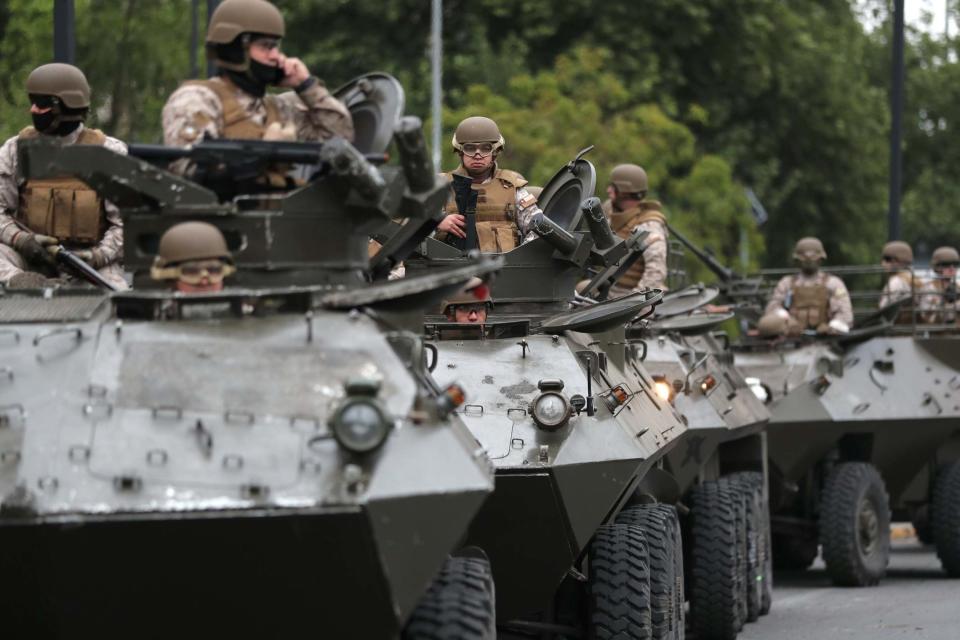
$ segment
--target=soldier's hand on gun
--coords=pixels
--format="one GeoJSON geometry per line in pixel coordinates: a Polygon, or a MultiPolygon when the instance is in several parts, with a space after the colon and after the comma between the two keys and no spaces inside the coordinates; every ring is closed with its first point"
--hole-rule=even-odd
{"type": "Polygon", "coordinates": [[[284,77],[277,86],[281,87],[294,88],[300,85],[310,77],[309,69],[306,66],[299,58],[287,57],[282,57],[280,63],[284,73],[284,77]]]}
{"type": "Polygon", "coordinates": [[[21,232],[16,237],[14,243],[14,247],[28,262],[35,263],[44,264],[52,266],[56,264],[55,259],[55,255],[60,243],[58,239],[54,237],[45,235],[26,232],[21,232]]]}
{"type": "Polygon", "coordinates": [[[466,234],[465,230],[466,224],[466,220],[464,216],[460,214],[449,214],[440,223],[437,228],[438,230],[446,232],[460,238],[466,238],[466,234]]]}
{"type": "Polygon", "coordinates": [[[72,252],[76,257],[81,259],[93,268],[98,269],[104,265],[103,263],[102,254],[95,249],[84,249],[82,250],[77,250],[72,252]]]}

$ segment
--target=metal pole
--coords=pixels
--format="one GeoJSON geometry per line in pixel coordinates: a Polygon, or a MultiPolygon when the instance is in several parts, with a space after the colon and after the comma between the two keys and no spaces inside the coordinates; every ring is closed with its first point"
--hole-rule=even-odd
{"type": "Polygon", "coordinates": [[[54,60],[61,63],[75,64],[75,13],[73,0],[55,0],[54,5],[54,60]]]}
{"type": "MultiPolygon", "coordinates": [[[[219,0],[207,0],[207,25],[209,25],[210,19],[214,11],[219,4],[219,0]]],[[[216,69],[213,61],[208,58],[207,61],[207,75],[212,77],[215,73],[216,69]]]]}
{"type": "Polygon", "coordinates": [[[191,5],[190,51],[189,60],[190,73],[188,77],[197,78],[199,73],[198,48],[199,18],[199,0],[192,0],[191,5]]]}
{"type": "Polygon", "coordinates": [[[894,0],[894,25],[890,107],[891,111],[890,166],[888,204],[888,240],[896,240],[900,238],[900,207],[902,176],[902,152],[901,148],[902,118],[904,95],[904,0],[894,0]]]}
{"type": "Polygon", "coordinates": [[[434,169],[438,174],[441,170],[442,100],[442,0],[432,0],[431,39],[431,64],[432,78],[431,101],[432,127],[432,156],[434,169]]]}

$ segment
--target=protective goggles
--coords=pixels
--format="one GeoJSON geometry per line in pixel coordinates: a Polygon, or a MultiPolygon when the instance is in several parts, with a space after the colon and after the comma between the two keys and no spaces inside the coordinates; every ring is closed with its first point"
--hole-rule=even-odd
{"type": "Polygon", "coordinates": [[[884,262],[898,262],[898,258],[894,256],[887,255],[883,255],[881,261],[884,262]]]}
{"type": "Polygon", "coordinates": [[[277,38],[269,37],[259,37],[251,40],[251,45],[270,51],[279,49],[281,41],[277,38]]]}
{"type": "Polygon", "coordinates": [[[955,269],[960,268],[960,263],[956,262],[942,262],[934,265],[934,269],[942,269],[951,268],[955,269]]]}
{"type": "Polygon", "coordinates": [[[454,307],[456,311],[458,311],[469,314],[472,313],[480,313],[487,310],[487,303],[473,303],[469,304],[459,304],[454,307]]]}
{"type": "Polygon", "coordinates": [[[461,149],[464,154],[472,156],[477,155],[484,157],[492,154],[494,150],[494,143],[484,142],[486,143],[466,143],[461,145],[461,149]]]}
{"type": "Polygon", "coordinates": [[[154,279],[171,280],[177,280],[192,285],[201,284],[205,279],[212,283],[217,283],[236,272],[236,266],[220,260],[207,260],[205,261],[190,261],[162,268],[154,267],[151,274],[154,279]]]}
{"type": "Polygon", "coordinates": [[[29,94],[31,104],[41,109],[50,109],[60,103],[56,96],[39,94],[29,94]]]}

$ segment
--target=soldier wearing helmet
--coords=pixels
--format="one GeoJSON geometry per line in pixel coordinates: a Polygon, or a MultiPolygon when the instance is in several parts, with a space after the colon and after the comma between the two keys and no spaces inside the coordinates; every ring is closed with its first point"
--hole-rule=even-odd
{"type": "MultiPolygon", "coordinates": [[[[351,115],[344,105],[331,95],[322,81],[312,75],[300,58],[288,57],[280,51],[280,42],[285,33],[285,23],[280,11],[267,0],[223,0],[210,18],[206,40],[207,53],[217,66],[217,75],[211,79],[187,81],[171,95],[163,109],[162,116],[165,145],[185,147],[207,138],[319,141],[338,136],[352,141],[354,132],[351,115]],[[270,86],[292,89],[280,94],[266,93],[270,86]]],[[[261,179],[265,186],[282,189],[293,185],[279,166],[261,179]]],[[[190,174],[191,166],[182,160],[170,167],[181,173],[190,174]]]]}
{"type": "Polygon", "coordinates": [[[151,268],[151,279],[169,282],[175,290],[184,293],[199,293],[222,291],[224,279],[236,271],[224,237],[218,228],[206,222],[183,222],[170,227],[160,239],[158,253],[151,268]]]}
{"type": "Polygon", "coordinates": [[[461,324],[484,324],[493,305],[489,288],[480,278],[474,277],[467,284],[457,295],[444,302],[442,311],[449,321],[461,324]]]}
{"type": "Polygon", "coordinates": [[[90,87],[82,71],[72,65],[53,63],[34,68],[26,80],[26,90],[30,99],[33,124],[5,142],[0,149],[0,284],[31,282],[20,286],[46,286],[72,280],[72,276],[59,271],[53,256],[61,244],[93,267],[119,289],[127,288],[121,265],[123,246],[121,218],[115,206],[104,200],[84,182],[70,176],[25,180],[19,175],[17,152],[19,141],[41,137],[63,145],[86,144],[104,146],[117,153],[125,154],[128,150],[124,143],[84,124],[90,105],[90,87]]]}
{"type": "Polygon", "coordinates": [[[883,288],[879,302],[879,308],[905,298],[911,298],[916,290],[920,288],[920,283],[914,279],[912,270],[913,252],[909,244],[902,241],[892,241],[885,244],[882,253],[881,263],[885,270],[890,274],[883,288]]]}
{"type": "Polygon", "coordinates": [[[820,271],[820,265],[827,256],[820,239],[806,236],[797,242],[793,256],[800,268],[799,274],[785,276],[778,283],[767,305],[764,316],[757,325],[761,335],[773,335],[780,333],[795,335],[812,330],[820,334],[848,333],[853,322],[852,306],[849,294],[842,280],[836,276],[820,271]]]}
{"type": "MultiPolygon", "coordinates": [[[[536,198],[526,190],[527,181],[518,173],[500,168],[497,163],[497,158],[505,143],[496,123],[489,118],[477,116],[465,119],[458,125],[451,142],[460,159],[460,167],[443,175],[452,182],[453,175],[468,176],[474,181],[472,187],[478,194],[475,216],[478,246],[481,252],[496,253],[506,252],[516,247],[531,230],[533,218],[541,213],[536,198]]],[[[455,201],[451,197],[445,209],[446,216],[438,226],[437,239],[467,238],[466,217],[460,214],[455,201]]]]}
{"type": "Polygon", "coordinates": [[[920,298],[921,318],[923,322],[931,324],[949,324],[957,322],[960,305],[960,280],[958,280],[958,266],[960,266],[960,254],[954,247],[944,246],[936,249],[932,254],[931,261],[934,277],[927,283],[920,298]]]}
{"type": "Polygon", "coordinates": [[[667,274],[667,236],[666,219],[660,202],[646,199],[648,188],[648,179],[645,170],[636,164],[620,164],[613,169],[607,188],[608,199],[602,205],[614,232],[624,239],[628,238],[638,229],[648,231],[643,254],[620,279],[611,290],[611,295],[625,295],[635,291],[653,288],[665,290],[667,274]]]}

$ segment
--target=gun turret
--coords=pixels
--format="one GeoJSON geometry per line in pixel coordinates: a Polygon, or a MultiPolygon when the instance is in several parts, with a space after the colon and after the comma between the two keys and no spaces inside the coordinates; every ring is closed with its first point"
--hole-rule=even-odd
{"type": "Polygon", "coordinates": [[[571,255],[576,252],[580,244],[577,238],[552,220],[540,214],[534,222],[533,226],[533,230],[536,234],[550,243],[556,250],[565,255],[571,255]]]}
{"type": "Polygon", "coordinates": [[[602,209],[602,205],[599,199],[594,196],[585,200],[581,205],[586,220],[597,249],[605,250],[610,248],[618,241],[602,209]]]}

